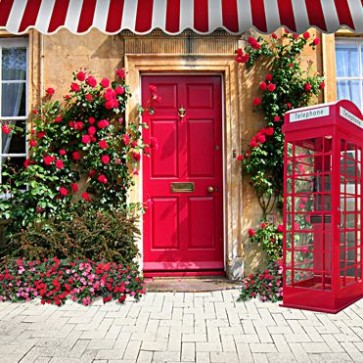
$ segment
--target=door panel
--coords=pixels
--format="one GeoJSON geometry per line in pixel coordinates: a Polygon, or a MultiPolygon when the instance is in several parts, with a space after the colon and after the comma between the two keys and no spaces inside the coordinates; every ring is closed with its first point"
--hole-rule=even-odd
{"type": "MultiPolygon", "coordinates": [[[[144,268],[146,272],[170,270],[180,271],[199,270],[216,270],[224,268],[223,247],[223,194],[221,77],[217,76],[143,76],[142,81],[142,91],[143,103],[146,103],[149,96],[149,85],[157,86],[157,93],[161,98],[161,102],[157,104],[153,115],[144,114],[143,119],[150,127],[142,132],[146,143],[152,137],[157,140],[158,147],[151,150],[151,157],[143,156],[143,196],[148,208],[144,216],[143,250],[144,268]],[[187,191],[175,189],[175,183],[191,183],[194,187],[187,191]],[[178,110],[182,105],[186,111],[186,116],[182,118],[178,116],[178,110]]],[[[177,184],[176,188],[185,186],[177,184]]]]}

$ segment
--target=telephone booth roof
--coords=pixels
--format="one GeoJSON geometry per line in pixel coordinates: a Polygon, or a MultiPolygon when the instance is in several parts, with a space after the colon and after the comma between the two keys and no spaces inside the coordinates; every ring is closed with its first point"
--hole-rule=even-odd
{"type": "Polygon", "coordinates": [[[339,101],[300,108],[289,111],[285,114],[284,124],[282,128],[283,133],[294,134],[294,137],[300,138],[299,134],[302,138],[306,137],[306,132],[312,135],[326,135],[330,134],[336,130],[353,133],[358,138],[363,139],[363,115],[357,106],[349,100],[341,100],[339,101]]]}

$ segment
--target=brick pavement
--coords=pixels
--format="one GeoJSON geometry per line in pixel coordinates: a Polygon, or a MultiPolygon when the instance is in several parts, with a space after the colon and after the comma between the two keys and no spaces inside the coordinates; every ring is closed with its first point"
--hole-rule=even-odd
{"type": "Polygon", "coordinates": [[[99,300],[88,308],[69,301],[63,307],[42,306],[39,301],[28,303],[0,303],[0,363],[68,363],[175,362],[229,362],[268,362],[272,363],[313,362],[363,362],[363,299],[340,313],[333,315],[282,308],[275,304],[256,301],[236,302],[239,290],[227,290],[202,293],[149,293],[138,303],[129,301],[122,305],[114,303],[103,304],[99,300]]]}

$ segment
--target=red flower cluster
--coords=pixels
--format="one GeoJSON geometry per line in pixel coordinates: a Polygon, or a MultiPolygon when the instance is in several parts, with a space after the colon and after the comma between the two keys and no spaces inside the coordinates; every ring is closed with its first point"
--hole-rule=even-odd
{"type": "Polygon", "coordinates": [[[248,40],[247,40],[251,47],[258,50],[262,47],[261,46],[258,42],[256,38],[250,36],[249,38],[248,36],[248,40]]]}
{"type": "Polygon", "coordinates": [[[274,130],[273,127],[268,127],[261,129],[251,140],[250,144],[249,144],[251,148],[253,148],[257,147],[261,144],[265,143],[266,139],[266,136],[271,136],[274,134],[274,130]]]}
{"type": "Polygon", "coordinates": [[[238,50],[237,48],[236,55],[236,59],[235,57],[236,62],[240,63],[244,63],[248,62],[249,58],[249,54],[247,52],[245,55],[240,47],[238,50]]]}
{"type": "Polygon", "coordinates": [[[104,262],[82,261],[67,262],[55,258],[43,261],[27,261],[23,259],[13,260],[1,259],[0,264],[0,301],[29,301],[39,296],[42,304],[54,304],[59,306],[65,303],[68,297],[84,305],[90,305],[97,297],[102,297],[104,303],[114,299],[123,304],[128,294],[138,301],[145,292],[142,279],[136,266],[127,267],[114,262],[102,263],[104,262]]]}

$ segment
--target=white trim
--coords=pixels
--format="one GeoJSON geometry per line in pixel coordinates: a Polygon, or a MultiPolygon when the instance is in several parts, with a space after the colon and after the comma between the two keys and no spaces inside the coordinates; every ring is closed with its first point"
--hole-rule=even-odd
{"type": "MultiPolygon", "coordinates": [[[[221,134],[222,142],[222,168],[223,190],[222,200],[223,210],[223,222],[223,256],[224,272],[227,272],[227,242],[228,238],[227,221],[227,209],[226,205],[227,197],[227,172],[226,168],[227,162],[227,157],[225,148],[226,144],[225,105],[225,80],[222,72],[195,72],[191,71],[181,72],[169,72],[165,73],[161,72],[139,72],[139,87],[138,91],[140,101],[142,98],[142,76],[168,76],[172,75],[179,76],[218,76],[221,80],[221,108],[222,136],[221,134]]],[[[143,216],[140,222],[140,233],[141,231],[139,249],[141,254],[140,265],[141,271],[143,268],[143,252],[144,244],[143,223],[143,216]]],[[[143,158],[141,158],[139,176],[140,181],[138,194],[140,199],[139,200],[143,202],[143,158]]]]}

